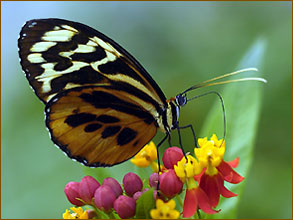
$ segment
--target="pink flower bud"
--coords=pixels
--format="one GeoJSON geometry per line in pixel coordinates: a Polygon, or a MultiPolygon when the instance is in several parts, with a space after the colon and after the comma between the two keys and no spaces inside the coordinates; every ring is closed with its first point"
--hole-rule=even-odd
{"type": "Polygon", "coordinates": [[[181,149],[177,147],[169,147],[171,148],[166,149],[163,155],[162,159],[164,166],[168,169],[172,169],[174,168],[174,164],[175,166],[179,160],[180,161],[183,157],[184,156],[183,153],[181,149]]]}
{"type": "Polygon", "coordinates": [[[134,193],[133,197],[135,200],[139,199],[140,196],[144,193],[150,189],[148,188],[146,188],[141,191],[137,191],[139,192],[134,193]]]}
{"type": "Polygon", "coordinates": [[[98,181],[92,177],[90,176],[84,176],[80,182],[79,189],[79,193],[81,197],[82,200],[87,204],[91,204],[96,190],[100,185],[98,181]]]}
{"type": "Polygon", "coordinates": [[[85,204],[76,198],[80,198],[79,192],[79,188],[80,184],[79,182],[69,182],[65,187],[64,191],[66,195],[67,198],[71,204],[78,206],[82,206],[85,204]]]}
{"type": "Polygon", "coordinates": [[[108,212],[106,211],[110,211],[113,207],[114,202],[116,198],[114,191],[112,190],[110,186],[106,185],[101,185],[96,191],[94,196],[94,200],[96,207],[97,207],[102,210],[108,212]]]}
{"type": "Polygon", "coordinates": [[[157,186],[159,177],[158,173],[154,173],[150,175],[149,180],[149,185],[153,188],[157,189],[157,186]]]}
{"type": "Polygon", "coordinates": [[[136,207],[136,203],[135,199],[129,197],[124,195],[120,195],[115,201],[114,204],[114,208],[117,213],[118,214],[120,218],[124,219],[126,218],[130,218],[134,216],[135,215],[136,207]]]}
{"type": "Polygon", "coordinates": [[[159,187],[161,191],[166,197],[171,198],[180,193],[182,189],[183,185],[183,184],[179,178],[177,177],[175,172],[173,169],[169,169],[168,172],[162,173],[159,177],[159,187]]]}
{"type": "Polygon", "coordinates": [[[143,193],[144,192],[139,191],[135,193],[134,192],[133,199],[138,200],[139,198],[143,193]]]}
{"type": "Polygon", "coordinates": [[[109,177],[105,179],[104,178],[103,185],[107,185],[111,187],[114,192],[116,196],[116,198],[119,198],[117,197],[123,193],[121,192],[123,192],[121,187],[117,180],[113,179],[115,178],[109,177]]]}
{"type": "Polygon", "coordinates": [[[141,190],[143,186],[142,180],[141,180],[139,176],[134,173],[130,172],[126,174],[123,179],[123,184],[126,194],[130,196],[133,196],[134,193],[141,190]]]}
{"type": "Polygon", "coordinates": [[[97,217],[97,213],[93,210],[90,209],[86,210],[88,215],[88,219],[92,219],[97,217]]]}

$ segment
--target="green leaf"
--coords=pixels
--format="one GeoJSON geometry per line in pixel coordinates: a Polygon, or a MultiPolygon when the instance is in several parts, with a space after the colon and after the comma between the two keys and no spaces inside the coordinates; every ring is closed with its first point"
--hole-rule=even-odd
{"type": "Polygon", "coordinates": [[[155,208],[155,201],[153,195],[153,189],[150,189],[141,195],[139,199],[137,200],[136,207],[136,214],[135,218],[138,219],[151,219],[150,212],[150,210],[155,208]]]}
{"type": "MultiPolygon", "coordinates": [[[[254,81],[248,81],[244,82],[240,82],[227,84],[221,93],[224,100],[224,104],[226,112],[226,117],[227,127],[226,134],[226,148],[225,161],[229,161],[235,159],[236,157],[240,157],[240,162],[236,172],[245,177],[247,176],[253,157],[253,151],[257,130],[261,107],[262,90],[265,85],[263,83],[254,81]]],[[[237,70],[250,67],[256,67],[260,72],[244,73],[235,77],[236,78],[249,77],[249,73],[256,77],[261,77],[260,73],[262,69],[263,57],[265,50],[265,43],[264,39],[258,39],[247,52],[237,67],[237,70]]],[[[228,198],[221,198],[220,202],[217,208],[221,209],[219,214],[207,216],[210,218],[237,218],[237,207],[245,184],[245,180],[238,185],[226,184],[226,187],[233,192],[238,194],[238,197],[228,198]]],[[[221,109],[220,101],[217,101],[211,109],[204,125],[201,131],[201,137],[210,137],[215,132],[219,139],[223,133],[223,113],[221,109]]]]}

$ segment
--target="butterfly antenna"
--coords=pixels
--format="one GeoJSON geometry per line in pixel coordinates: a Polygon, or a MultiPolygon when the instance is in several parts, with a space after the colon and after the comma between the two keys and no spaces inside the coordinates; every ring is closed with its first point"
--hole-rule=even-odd
{"type": "Polygon", "coordinates": [[[246,68],[234,72],[225,74],[200,83],[193,86],[189,88],[180,94],[184,94],[187,93],[187,92],[198,88],[202,88],[204,87],[218,85],[231,83],[243,81],[258,81],[266,83],[267,82],[265,79],[258,77],[249,77],[237,79],[231,80],[222,81],[218,82],[214,82],[214,81],[225,78],[231,76],[239,74],[245,72],[253,71],[257,72],[259,70],[256,68],[246,68]]]}

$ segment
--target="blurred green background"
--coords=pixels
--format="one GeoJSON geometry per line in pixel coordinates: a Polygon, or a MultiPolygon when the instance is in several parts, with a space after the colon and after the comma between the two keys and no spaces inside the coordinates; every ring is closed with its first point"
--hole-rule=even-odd
{"type": "MultiPolygon", "coordinates": [[[[85,172],[83,166],[67,158],[51,143],[44,121],[44,107],[30,88],[19,64],[17,40],[22,25],[28,20],[38,18],[62,18],[87,24],[112,38],[130,52],[150,73],[168,97],[173,96],[192,85],[215,76],[233,71],[246,51],[259,37],[266,41],[266,50],[261,75],[269,81],[263,88],[263,102],[253,161],[249,175],[245,179],[246,183],[238,214],[238,218],[292,218],[292,75],[292,2],[286,2],[1,2],[1,53],[2,57],[1,74],[1,128],[2,133],[1,144],[1,204],[2,218],[60,218],[65,209],[71,207],[62,190],[68,181],[80,181],[85,172]]],[[[193,123],[198,134],[216,97],[206,97],[189,104],[181,111],[180,124],[193,123]]],[[[114,168],[106,168],[119,171],[117,178],[121,181],[122,175],[129,172],[129,161],[114,168]]],[[[186,131],[183,135],[185,145],[192,144],[192,137],[186,131]]],[[[159,133],[154,139],[157,144],[163,134],[159,133]]],[[[212,89],[221,92],[221,86],[212,89]]]]}

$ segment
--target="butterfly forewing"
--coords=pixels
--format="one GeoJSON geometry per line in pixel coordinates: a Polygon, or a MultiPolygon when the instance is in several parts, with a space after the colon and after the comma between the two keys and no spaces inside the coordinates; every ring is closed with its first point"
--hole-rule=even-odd
{"type": "Polygon", "coordinates": [[[90,87],[74,88],[60,93],[49,102],[46,109],[46,123],[50,130],[53,140],[68,156],[81,162],[88,166],[111,166],[115,164],[120,163],[130,158],[134,155],[156,134],[157,128],[153,116],[147,111],[143,110],[142,106],[133,99],[129,98],[129,94],[125,92],[115,90],[106,86],[96,86],[90,87]]]}
{"type": "Polygon", "coordinates": [[[101,85],[111,84],[111,81],[128,83],[134,86],[150,96],[154,100],[164,106],[166,98],[156,83],[136,60],[116,43],[101,33],[85,25],[75,22],[58,19],[41,19],[28,21],[22,29],[18,43],[19,47],[19,52],[21,60],[21,64],[31,85],[40,99],[46,103],[55,95],[61,91],[76,87],[88,85],[101,85]]]}

